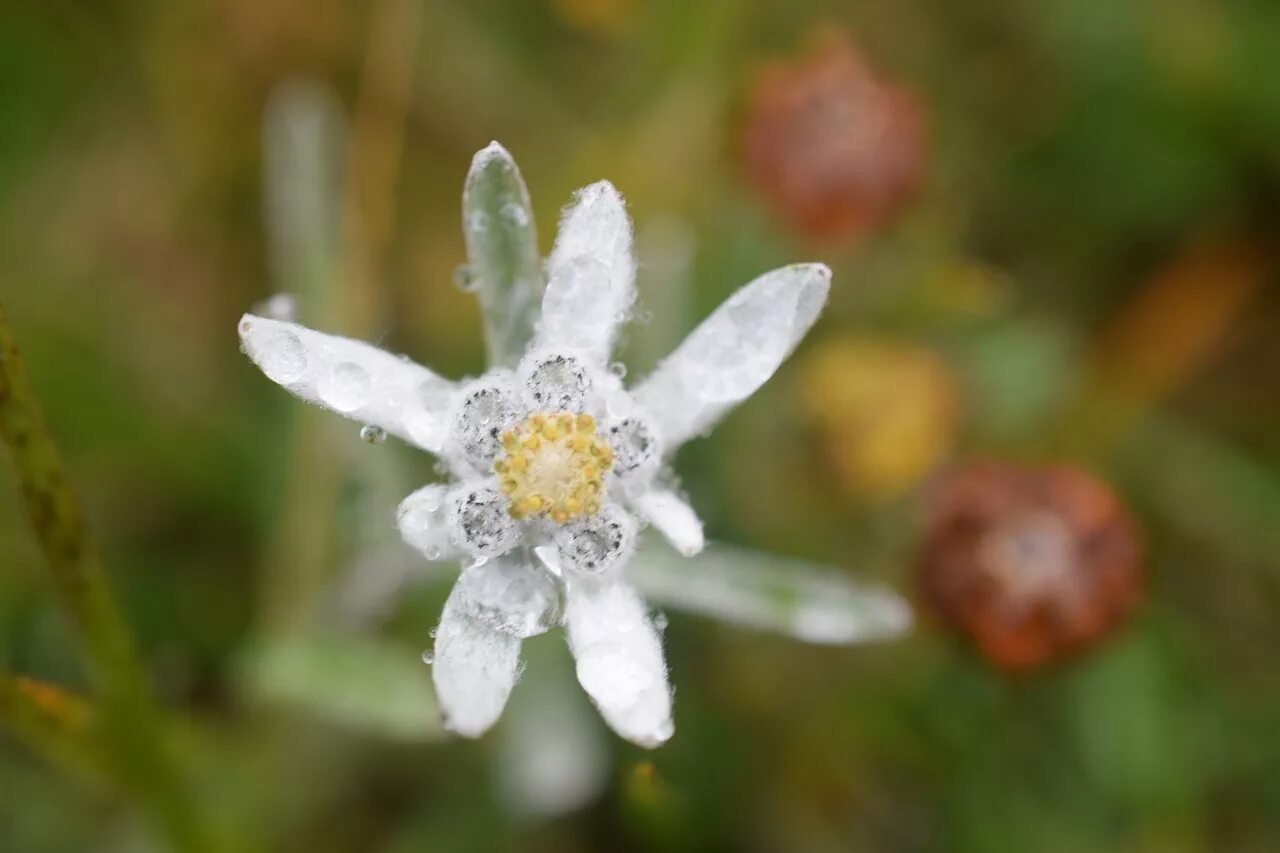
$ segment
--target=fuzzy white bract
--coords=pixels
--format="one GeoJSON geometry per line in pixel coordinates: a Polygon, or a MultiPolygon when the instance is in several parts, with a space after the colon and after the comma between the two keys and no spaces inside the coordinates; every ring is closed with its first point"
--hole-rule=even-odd
{"type": "MultiPolygon", "coordinates": [[[[609,367],[612,346],[636,299],[632,230],[623,200],[611,183],[599,182],[580,191],[566,210],[546,270],[546,286],[533,339],[515,369],[495,369],[467,381],[450,381],[406,359],[358,341],[327,335],[285,321],[246,314],[238,327],[244,350],[270,379],[309,402],[405,440],[439,457],[451,474],[449,483],[425,486],[403,500],[397,519],[403,539],[432,561],[462,559],[464,568],[446,604],[436,636],[433,675],[446,726],[461,735],[479,736],[497,720],[518,677],[521,640],[564,624],[580,682],[609,724],[622,736],[645,747],[658,746],[673,734],[672,699],[659,631],[624,573],[641,526],[652,525],[686,557],[704,548],[702,523],[671,483],[668,462],[680,444],[709,430],[730,408],[747,398],[773,374],[814,322],[827,298],[831,272],[821,264],[794,265],[768,272],[740,289],[700,325],[651,375],[629,390],[609,367]]],[[[476,156],[507,156],[496,145],[476,156]]]]}

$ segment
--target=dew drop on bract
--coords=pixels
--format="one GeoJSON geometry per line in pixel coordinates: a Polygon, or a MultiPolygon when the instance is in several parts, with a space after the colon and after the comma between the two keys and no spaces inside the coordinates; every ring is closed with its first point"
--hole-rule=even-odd
{"type": "Polygon", "coordinates": [[[265,374],[274,381],[281,384],[287,384],[299,380],[307,370],[308,362],[305,348],[300,339],[291,332],[280,332],[263,343],[259,349],[258,361],[265,374]]]}
{"type": "Polygon", "coordinates": [[[529,224],[529,214],[523,206],[514,203],[510,203],[503,206],[501,213],[504,218],[510,223],[519,227],[523,227],[529,224]]]}
{"type": "Polygon", "coordinates": [[[655,628],[659,631],[665,631],[668,625],[668,619],[665,613],[658,612],[653,615],[652,621],[655,628]]]}
{"type": "Polygon", "coordinates": [[[627,369],[625,364],[621,362],[613,362],[609,367],[609,369],[612,374],[620,379],[626,376],[627,369]]]}
{"type": "Polygon", "coordinates": [[[453,282],[455,287],[461,291],[469,293],[475,291],[479,286],[479,280],[473,273],[469,265],[464,263],[457,266],[453,275],[453,282]]]}
{"type": "Polygon", "coordinates": [[[422,655],[422,659],[423,663],[430,666],[434,663],[435,657],[433,650],[425,650],[422,655]]]}
{"type": "Polygon", "coordinates": [[[374,425],[364,425],[360,431],[360,438],[369,444],[378,445],[385,442],[387,435],[386,431],[381,427],[374,425]]]}
{"type": "Polygon", "coordinates": [[[326,405],[339,412],[354,412],[363,406],[368,399],[371,383],[371,379],[367,371],[361,366],[352,362],[343,362],[335,365],[322,380],[319,389],[320,397],[326,405]]]}

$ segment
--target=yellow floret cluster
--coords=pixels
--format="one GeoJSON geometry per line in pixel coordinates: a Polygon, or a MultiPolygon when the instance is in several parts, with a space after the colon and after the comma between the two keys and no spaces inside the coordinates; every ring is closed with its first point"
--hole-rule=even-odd
{"type": "Polygon", "coordinates": [[[502,453],[493,465],[500,489],[508,498],[510,515],[519,520],[543,515],[557,524],[564,524],[572,519],[596,513],[600,508],[605,476],[613,465],[613,450],[596,432],[596,421],[590,414],[558,413],[534,413],[521,424],[501,434],[502,453]]]}

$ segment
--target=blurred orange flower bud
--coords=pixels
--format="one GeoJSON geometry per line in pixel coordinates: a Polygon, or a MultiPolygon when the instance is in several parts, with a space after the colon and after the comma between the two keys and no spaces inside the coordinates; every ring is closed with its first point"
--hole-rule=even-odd
{"type": "Polygon", "coordinates": [[[992,664],[1011,670],[1030,670],[1068,657],[1113,631],[1140,600],[1144,587],[1142,549],[1136,527],[1125,507],[1105,484],[1077,468],[1061,465],[1027,469],[999,462],[981,462],[961,467],[942,478],[933,496],[923,550],[918,565],[918,583],[924,603],[953,628],[966,635],[992,664]]]}
{"type": "Polygon", "coordinates": [[[834,240],[851,240],[887,222],[915,193],[922,179],[925,156],[921,109],[911,93],[879,81],[847,37],[836,31],[818,36],[807,56],[794,62],[777,63],[763,70],[751,91],[744,133],[744,153],[747,176],[778,214],[794,228],[812,238],[834,240]]]}

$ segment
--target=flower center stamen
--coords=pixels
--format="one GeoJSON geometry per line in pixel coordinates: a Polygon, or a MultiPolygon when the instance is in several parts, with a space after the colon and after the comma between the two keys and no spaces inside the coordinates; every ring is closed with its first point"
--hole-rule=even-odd
{"type": "Polygon", "coordinates": [[[600,509],[605,477],[614,462],[612,449],[596,432],[595,420],[590,414],[554,413],[535,413],[518,426],[501,433],[502,453],[493,466],[501,492],[507,496],[509,515],[518,519],[545,516],[555,523],[562,525],[577,517],[593,515],[600,509]]]}

